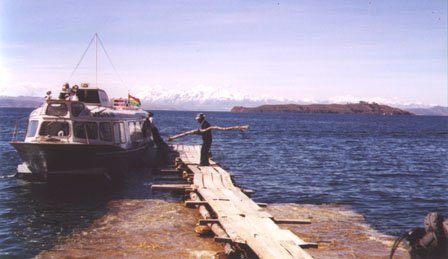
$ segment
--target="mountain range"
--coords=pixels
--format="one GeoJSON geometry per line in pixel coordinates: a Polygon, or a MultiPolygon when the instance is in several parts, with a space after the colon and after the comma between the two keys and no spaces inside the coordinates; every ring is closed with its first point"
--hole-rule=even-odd
{"type": "MultiPolygon", "coordinates": [[[[228,90],[202,87],[198,87],[185,91],[171,89],[167,90],[159,87],[154,87],[147,90],[136,92],[131,94],[140,98],[144,109],[153,110],[179,110],[202,111],[229,111],[235,106],[254,107],[263,105],[290,104],[302,104],[306,105],[319,103],[320,104],[338,104],[357,103],[362,100],[357,100],[353,97],[349,98],[339,98],[323,101],[307,99],[297,100],[280,97],[270,96],[255,96],[228,90]]],[[[417,115],[448,116],[448,107],[437,106],[433,107],[415,104],[407,105],[383,102],[374,98],[375,99],[365,99],[362,101],[381,103],[393,107],[397,107],[417,115]]],[[[8,96],[0,96],[0,107],[36,107],[42,104],[43,97],[20,96],[16,97],[8,96]]]]}

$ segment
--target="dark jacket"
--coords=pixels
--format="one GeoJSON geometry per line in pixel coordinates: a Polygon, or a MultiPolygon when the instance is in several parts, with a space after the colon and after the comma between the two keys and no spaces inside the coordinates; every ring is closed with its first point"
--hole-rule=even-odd
{"type": "MultiPolygon", "coordinates": [[[[202,137],[204,145],[205,144],[211,145],[212,141],[212,134],[211,130],[209,131],[200,133],[202,137]]],[[[206,129],[210,127],[210,124],[204,119],[201,124],[201,128],[199,129],[206,129]]]]}

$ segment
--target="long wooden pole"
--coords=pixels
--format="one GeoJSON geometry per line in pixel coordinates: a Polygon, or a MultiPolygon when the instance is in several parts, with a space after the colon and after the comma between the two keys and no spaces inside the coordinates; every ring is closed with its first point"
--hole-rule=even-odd
{"type": "Polygon", "coordinates": [[[239,126],[222,127],[218,126],[212,126],[205,129],[197,129],[191,130],[172,136],[169,137],[168,140],[169,141],[189,135],[193,134],[197,134],[206,132],[212,130],[228,131],[231,130],[239,130],[242,132],[248,130],[249,126],[247,125],[241,125],[239,126]]]}

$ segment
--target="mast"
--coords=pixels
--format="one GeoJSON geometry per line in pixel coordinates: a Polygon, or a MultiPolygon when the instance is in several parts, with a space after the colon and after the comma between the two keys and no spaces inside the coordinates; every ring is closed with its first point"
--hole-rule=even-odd
{"type": "Polygon", "coordinates": [[[95,51],[96,55],[96,81],[95,83],[97,89],[98,87],[98,83],[97,85],[98,81],[98,35],[99,34],[95,33],[95,43],[96,53],[95,51]]]}

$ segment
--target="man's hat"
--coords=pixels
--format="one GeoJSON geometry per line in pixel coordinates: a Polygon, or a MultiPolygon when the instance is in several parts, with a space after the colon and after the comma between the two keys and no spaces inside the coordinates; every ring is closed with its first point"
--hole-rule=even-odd
{"type": "Polygon", "coordinates": [[[205,115],[202,113],[198,113],[196,116],[196,120],[203,119],[205,118],[205,115]]]}

